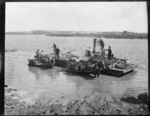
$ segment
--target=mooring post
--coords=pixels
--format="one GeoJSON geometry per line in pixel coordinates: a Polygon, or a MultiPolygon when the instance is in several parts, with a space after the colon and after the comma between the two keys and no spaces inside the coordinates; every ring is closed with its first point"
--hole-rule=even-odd
{"type": "Polygon", "coordinates": [[[93,44],[93,53],[95,53],[96,43],[96,39],[94,37],[93,44]]]}

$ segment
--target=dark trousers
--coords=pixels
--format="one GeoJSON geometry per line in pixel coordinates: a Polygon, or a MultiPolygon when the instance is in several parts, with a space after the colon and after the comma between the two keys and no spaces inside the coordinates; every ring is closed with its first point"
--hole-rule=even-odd
{"type": "Polygon", "coordinates": [[[108,54],[108,60],[111,60],[111,54],[108,54]]]}
{"type": "Polygon", "coordinates": [[[59,54],[60,53],[56,52],[57,58],[59,58],[59,54]]]}

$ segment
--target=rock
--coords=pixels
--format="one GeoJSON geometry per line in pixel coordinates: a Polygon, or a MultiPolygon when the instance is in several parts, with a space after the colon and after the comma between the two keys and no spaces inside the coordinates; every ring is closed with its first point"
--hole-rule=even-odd
{"type": "Polygon", "coordinates": [[[122,97],[121,100],[122,101],[134,104],[138,104],[142,103],[142,101],[137,99],[133,97],[128,97],[126,98],[122,97]]]}
{"type": "Polygon", "coordinates": [[[143,94],[138,95],[138,99],[132,96],[124,97],[121,98],[121,102],[122,101],[134,104],[140,104],[145,103],[143,104],[148,104],[148,97],[147,93],[143,93],[143,94]]]}
{"type": "Polygon", "coordinates": [[[138,96],[138,100],[142,101],[143,103],[148,104],[148,97],[147,93],[142,93],[144,94],[139,94],[138,96]]]}
{"type": "Polygon", "coordinates": [[[139,109],[142,110],[140,109],[147,111],[148,111],[148,105],[146,104],[141,104],[139,109]]]}
{"type": "Polygon", "coordinates": [[[83,102],[81,106],[80,107],[80,114],[83,115],[90,115],[95,114],[93,112],[95,111],[91,108],[84,102],[84,104],[83,102]]]}

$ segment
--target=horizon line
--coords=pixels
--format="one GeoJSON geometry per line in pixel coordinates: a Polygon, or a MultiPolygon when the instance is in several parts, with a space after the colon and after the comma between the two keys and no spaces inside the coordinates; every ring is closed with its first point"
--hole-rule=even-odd
{"type": "MultiPolygon", "coordinates": [[[[123,30],[125,31],[79,31],[67,30],[68,31],[65,30],[64,32],[126,32],[139,33],[149,33],[147,32],[138,32],[123,30]]],[[[35,29],[35,30],[21,31],[5,31],[5,33],[12,32],[26,32],[39,31],[64,31],[62,30],[44,30],[40,29],[42,30],[39,29],[35,29]]]]}

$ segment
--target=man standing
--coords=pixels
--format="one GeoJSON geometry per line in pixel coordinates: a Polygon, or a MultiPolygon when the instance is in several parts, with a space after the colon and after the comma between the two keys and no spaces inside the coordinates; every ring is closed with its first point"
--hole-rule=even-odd
{"type": "Polygon", "coordinates": [[[39,60],[39,49],[37,49],[36,54],[37,60],[39,60]]]}
{"type": "Polygon", "coordinates": [[[55,43],[53,45],[54,56],[56,59],[57,55],[56,50],[57,47],[55,43]]]}
{"type": "Polygon", "coordinates": [[[111,60],[112,56],[112,53],[111,46],[109,46],[108,53],[108,60],[111,60]]]}
{"type": "Polygon", "coordinates": [[[89,46],[88,55],[89,56],[91,56],[91,48],[89,46]]]}
{"type": "Polygon", "coordinates": [[[59,58],[60,49],[57,47],[56,50],[57,58],[59,58]]]}
{"type": "Polygon", "coordinates": [[[41,62],[43,59],[42,55],[43,57],[43,51],[42,49],[40,54],[39,52],[39,57],[41,62]]]}
{"type": "Polygon", "coordinates": [[[105,45],[103,40],[101,38],[98,42],[99,46],[100,44],[101,57],[102,60],[105,60],[105,51],[104,47],[105,45]]]}

